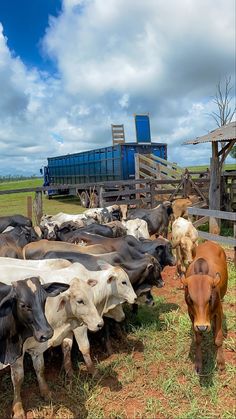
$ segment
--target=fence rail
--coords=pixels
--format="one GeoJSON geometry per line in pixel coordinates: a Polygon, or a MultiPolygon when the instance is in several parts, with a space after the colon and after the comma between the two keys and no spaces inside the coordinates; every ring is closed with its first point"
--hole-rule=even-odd
{"type": "MultiPolygon", "coordinates": [[[[214,241],[228,245],[233,246],[234,248],[234,263],[236,267],[236,213],[232,212],[213,210],[205,209],[194,207],[188,207],[188,214],[191,215],[203,216],[206,222],[206,217],[211,217],[232,221],[234,224],[233,237],[227,237],[198,230],[198,233],[200,237],[205,239],[214,241]]],[[[201,223],[202,224],[202,220],[199,220],[201,223]]],[[[195,226],[197,226],[196,223],[195,226]]]]}

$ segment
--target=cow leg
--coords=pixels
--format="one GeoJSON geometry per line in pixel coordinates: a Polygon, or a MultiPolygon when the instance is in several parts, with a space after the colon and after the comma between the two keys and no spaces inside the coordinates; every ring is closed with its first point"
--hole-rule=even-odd
{"type": "Polygon", "coordinates": [[[113,353],[113,352],[110,336],[110,322],[108,321],[106,321],[104,325],[105,335],[105,342],[106,348],[108,355],[112,355],[113,353]]]}
{"type": "Polygon", "coordinates": [[[181,277],[182,269],[182,260],[180,247],[181,246],[177,245],[176,250],[176,257],[177,261],[176,265],[177,273],[177,277],[181,277]]]}
{"type": "Polygon", "coordinates": [[[90,354],[90,344],[88,338],[87,331],[87,327],[85,326],[81,326],[73,330],[74,335],[79,348],[83,356],[87,369],[90,374],[94,374],[95,370],[95,368],[92,360],[90,354]]]}
{"type": "Polygon", "coordinates": [[[50,399],[51,397],[51,392],[45,379],[45,369],[43,353],[36,353],[38,354],[31,353],[31,356],[33,364],[36,374],[40,390],[40,393],[42,397],[46,400],[50,399]]]}
{"type": "Polygon", "coordinates": [[[22,356],[12,365],[11,366],[11,378],[13,386],[14,392],[14,396],[12,410],[12,415],[13,419],[26,419],[25,413],[23,407],[20,392],[21,394],[21,388],[24,378],[23,356],[22,356]]]}
{"type": "Polygon", "coordinates": [[[217,357],[216,355],[217,366],[221,372],[224,371],[225,367],[225,361],[223,353],[223,346],[222,348],[223,343],[224,335],[223,337],[222,322],[222,310],[221,310],[220,314],[216,316],[215,317],[214,321],[215,323],[214,327],[215,331],[215,344],[217,348],[217,357]]]}
{"type": "Polygon", "coordinates": [[[73,374],[73,369],[71,359],[71,353],[73,342],[73,332],[70,332],[65,339],[63,339],[62,343],[63,359],[63,363],[66,375],[67,375],[70,380],[73,374]]]}
{"type": "Polygon", "coordinates": [[[196,349],[195,350],[195,369],[198,374],[202,372],[202,351],[201,349],[202,335],[200,332],[196,332],[196,330],[194,333],[196,349]]]}

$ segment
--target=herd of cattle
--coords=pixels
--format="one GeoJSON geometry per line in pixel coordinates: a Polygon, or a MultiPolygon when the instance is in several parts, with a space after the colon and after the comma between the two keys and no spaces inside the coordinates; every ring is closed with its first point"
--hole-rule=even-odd
{"type": "Polygon", "coordinates": [[[193,325],[196,345],[195,368],[199,374],[202,369],[202,353],[201,348],[202,332],[209,331],[213,321],[218,368],[223,371],[225,364],[222,348],[223,339],[222,324],[222,306],[221,301],[227,289],[227,266],[225,253],[219,245],[209,241],[198,245],[198,232],[187,218],[186,209],[190,204],[188,200],[180,199],[172,203],[166,201],[152,209],[129,209],[125,206],[114,205],[106,208],[88,209],[83,214],[73,215],[62,213],[52,216],[44,215],[39,226],[33,227],[30,219],[20,215],[0,217],[0,370],[10,365],[14,391],[13,418],[25,418],[20,392],[24,376],[23,360],[25,351],[30,354],[37,377],[41,395],[49,398],[50,391],[44,376],[44,353],[48,348],[62,345],[65,372],[70,378],[73,373],[71,359],[72,342],[75,338],[89,372],[94,372],[94,365],[90,355],[90,344],[88,336],[88,330],[95,332],[108,325],[109,318],[117,322],[124,321],[123,303],[130,303],[136,311],[139,303],[153,305],[152,286],[163,287],[164,283],[161,273],[165,266],[177,266],[177,274],[182,280],[188,312],[193,325]],[[176,258],[172,253],[173,248],[176,252],[176,258]]]}

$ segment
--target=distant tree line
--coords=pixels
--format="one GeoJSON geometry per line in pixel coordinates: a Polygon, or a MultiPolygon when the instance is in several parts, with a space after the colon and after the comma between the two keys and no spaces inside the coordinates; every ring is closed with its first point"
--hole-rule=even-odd
{"type": "Polygon", "coordinates": [[[33,179],[37,179],[38,178],[42,176],[34,175],[29,176],[19,175],[7,175],[1,176],[0,174],[0,183],[12,181],[23,180],[33,179]]]}

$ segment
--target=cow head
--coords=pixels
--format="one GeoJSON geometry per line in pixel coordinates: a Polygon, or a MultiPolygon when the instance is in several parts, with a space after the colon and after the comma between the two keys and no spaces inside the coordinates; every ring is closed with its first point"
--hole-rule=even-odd
{"type": "Polygon", "coordinates": [[[43,239],[52,240],[57,240],[57,234],[59,230],[59,228],[56,222],[52,221],[48,221],[44,226],[41,226],[42,236],[43,239]]]}
{"type": "Polygon", "coordinates": [[[163,287],[164,286],[164,282],[161,276],[161,266],[157,259],[156,258],[149,255],[145,255],[147,256],[149,260],[146,267],[146,277],[145,282],[149,283],[149,284],[157,286],[159,288],[163,287]]]}
{"type": "Polygon", "coordinates": [[[151,291],[152,287],[148,284],[145,284],[145,283],[141,285],[136,289],[136,293],[138,297],[137,302],[139,304],[145,304],[149,306],[153,306],[155,305],[153,297],[151,293],[151,291]]]}
{"type": "Polygon", "coordinates": [[[134,220],[130,220],[124,221],[121,223],[126,227],[127,231],[127,235],[131,235],[135,237],[136,239],[145,238],[150,238],[150,236],[148,230],[148,226],[146,221],[138,218],[134,220]]]}
{"type": "Polygon", "coordinates": [[[195,331],[200,332],[207,331],[209,332],[211,328],[211,321],[212,315],[216,309],[217,306],[220,302],[220,294],[219,289],[217,286],[219,283],[221,278],[219,273],[216,273],[214,278],[208,275],[201,274],[195,274],[188,277],[182,276],[181,280],[184,285],[185,291],[185,300],[188,307],[189,313],[192,320],[195,331]]]}
{"type": "Polygon", "coordinates": [[[183,236],[180,240],[180,246],[183,260],[184,260],[185,265],[189,266],[189,265],[193,260],[195,245],[192,240],[188,237],[187,236],[183,236]]]}
{"type": "Polygon", "coordinates": [[[101,329],[104,323],[101,317],[98,313],[93,301],[93,293],[91,287],[96,285],[98,281],[90,280],[86,282],[78,278],[75,278],[70,281],[70,287],[66,293],[61,297],[57,312],[65,308],[69,314],[70,317],[77,319],[81,323],[87,325],[88,329],[92,331],[97,331],[101,329]]]}
{"type": "Polygon", "coordinates": [[[134,304],[136,300],[137,296],[134,291],[127,274],[121,267],[117,266],[112,268],[111,273],[108,278],[107,280],[108,284],[110,284],[112,288],[112,295],[118,297],[131,304],[134,304]]]}
{"type": "Polygon", "coordinates": [[[176,262],[175,258],[172,253],[172,248],[171,243],[166,240],[166,243],[161,244],[156,246],[154,255],[159,262],[162,268],[162,269],[166,266],[173,266],[177,263],[176,262]]]}
{"type": "Polygon", "coordinates": [[[124,222],[127,218],[128,210],[128,206],[127,204],[124,204],[120,205],[120,220],[123,221],[124,219],[124,222]]]}
{"type": "Polygon", "coordinates": [[[21,354],[23,344],[26,338],[33,335],[38,342],[44,342],[52,337],[53,331],[46,318],[44,311],[47,296],[55,296],[68,289],[68,284],[52,283],[41,285],[39,278],[32,277],[14,282],[12,286],[0,284],[0,296],[2,297],[0,303],[0,362],[4,364],[13,363],[21,354]]]}

